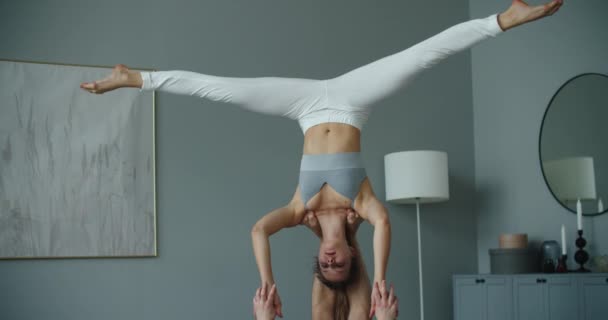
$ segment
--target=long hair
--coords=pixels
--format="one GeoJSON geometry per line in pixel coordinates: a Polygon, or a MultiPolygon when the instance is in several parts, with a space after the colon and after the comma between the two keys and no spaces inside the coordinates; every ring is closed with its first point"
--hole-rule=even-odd
{"type": "Polygon", "coordinates": [[[334,282],[327,280],[320,271],[318,257],[313,258],[315,262],[313,268],[315,276],[319,279],[321,283],[336,293],[335,305],[334,306],[334,320],[347,320],[350,309],[350,304],[347,293],[347,287],[357,279],[358,275],[359,269],[356,257],[352,257],[351,265],[348,278],[342,281],[334,282]]]}
{"type": "Polygon", "coordinates": [[[334,320],[348,320],[348,316],[350,311],[350,305],[346,291],[346,288],[336,290],[336,298],[334,308],[334,320]]]}
{"type": "MultiPolygon", "coordinates": [[[[359,255],[358,248],[356,248],[356,254],[351,259],[351,264],[348,277],[342,281],[332,282],[325,278],[321,272],[318,258],[316,255],[314,258],[313,273],[321,283],[336,293],[336,298],[334,308],[334,320],[347,320],[350,309],[350,304],[347,293],[347,287],[352,284],[358,279],[360,270],[358,260],[359,255]]],[[[351,243],[351,235],[347,235],[347,242],[350,247],[351,243]]]]}

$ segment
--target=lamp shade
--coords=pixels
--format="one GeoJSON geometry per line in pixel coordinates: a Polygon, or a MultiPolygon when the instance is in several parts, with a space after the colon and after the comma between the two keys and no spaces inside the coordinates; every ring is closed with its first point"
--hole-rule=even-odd
{"type": "Polygon", "coordinates": [[[424,151],[406,151],[387,154],[384,159],[385,165],[386,201],[401,204],[415,203],[417,199],[422,203],[441,202],[449,199],[448,169],[448,164],[447,153],[440,151],[424,151]]]}
{"type": "Polygon", "coordinates": [[[568,201],[573,200],[591,200],[596,199],[596,189],[593,157],[571,157],[542,162],[547,182],[557,199],[568,201]]]}

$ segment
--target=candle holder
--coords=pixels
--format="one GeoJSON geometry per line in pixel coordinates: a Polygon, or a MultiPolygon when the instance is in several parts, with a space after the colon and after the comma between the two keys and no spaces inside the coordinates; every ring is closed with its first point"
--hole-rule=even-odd
{"type": "Polygon", "coordinates": [[[566,262],[567,260],[567,255],[564,254],[563,256],[562,254],[558,261],[558,264],[555,271],[557,272],[555,273],[565,273],[569,272],[568,269],[566,262]]]}
{"type": "Polygon", "coordinates": [[[573,271],[577,272],[589,272],[591,271],[585,268],[584,269],[584,265],[589,259],[589,254],[583,249],[586,245],[587,243],[585,239],[583,237],[583,230],[578,230],[578,233],[579,237],[577,238],[575,243],[577,248],[579,248],[575,253],[574,257],[575,261],[581,266],[576,270],[573,271]]]}

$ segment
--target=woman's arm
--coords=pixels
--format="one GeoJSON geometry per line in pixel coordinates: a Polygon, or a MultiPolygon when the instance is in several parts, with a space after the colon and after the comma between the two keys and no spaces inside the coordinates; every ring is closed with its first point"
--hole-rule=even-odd
{"type": "Polygon", "coordinates": [[[387,211],[383,204],[375,198],[364,205],[364,210],[367,214],[367,219],[374,227],[373,241],[374,259],[374,282],[378,282],[386,279],[385,275],[390,252],[391,240],[391,226],[387,211]]]}
{"type": "MultiPolygon", "coordinates": [[[[271,286],[275,284],[272,272],[269,237],[284,228],[291,227],[299,224],[302,219],[304,211],[303,209],[297,209],[292,203],[290,205],[274,210],[262,217],[253,227],[251,233],[253,247],[257,265],[259,270],[262,286],[271,286]]],[[[273,303],[276,313],[279,317],[283,316],[281,309],[282,305],[278,291],[275,289],[274,301],[273,303]]]]}
{"type": "MultiPolygon", "coordinates": [[[[391,228],[387,210],[382,203],[378,200],[373,191],[368,178],[361,184],[360,197],[355,204],[355,209],[360,216],[374,226],[373,244],[374,256],[374,283],[381,283],[385,278],[386,270],[390,251],[391,239],[391,228]]],[[[370,319],[374,315],[376,306],[376,298],[372,293],[371,297],[369,315],[370,319]]]]}
{"type": "MultiPolygon", "coordinates": [[[[363,201],[359,209],[357,210],[361,217],[369,222],[374,226],[373,242],[374,266],[374,280],[372,284],[381,283],[385,280],[391,241],[391,228],[387,210],[383,205],[373,194],[363,201]]],[[[375,296],[372,293],[368,311],[370,320],[375,313],[377,301],[375,296]]],[[[358,247],[356,240],[352,242],[354,246],[358,247]]],[[[369,295],[369,287],[367,291],[369,295]]]]}
{"type": "Polygon", "coordinates": [[[368,178],[361,184],[360,195],[355,202],[355,209],[360,217],[372,224],[374,228],[373,242],[374,258],[374,282],[384,280],[390,251],[391,239],[391,228],[387,210],[382,203],[376,198],[368,178]]]}
{"type": "Polygon", "coordinates": [[[291,227],[298,225],[302,218],[300,214],[296,214],[296,209],[289,205],[284,207],[274,210],[262,217],[253,227],[251,233],[253,248],[257,264],[260,274],[261,282],[271,286],[274,282],[271,265],[271,258],[269,240],[270,236],[284,228],[291,227]]]}

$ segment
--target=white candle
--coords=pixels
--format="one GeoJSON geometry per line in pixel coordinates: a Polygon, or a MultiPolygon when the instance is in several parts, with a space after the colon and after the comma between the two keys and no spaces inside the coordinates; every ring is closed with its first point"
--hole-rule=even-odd
{"type": "Polygon", "coordinates": [[[566,240],[565,227],[562,223],[561,229],[561,233],[562,251],[562,255],[566,255],[567,254],[566,247],[566,240]]]}
{"type": "Polygon", "coordinates": [[[576,207],[577,211],[577,224],[578,230],[582,230],[582,209],[580,199],[578,200],[577,201],[576,207]]]}
{"type": "Polygon", "coordinates": [[[603,203],[601,197],[598,201],[598,213],[600,213],[604,211],[603,203]]]}

